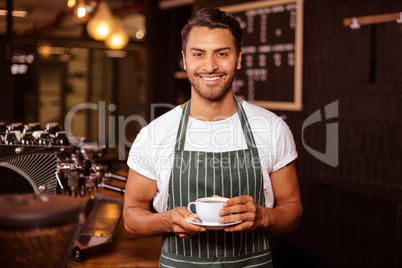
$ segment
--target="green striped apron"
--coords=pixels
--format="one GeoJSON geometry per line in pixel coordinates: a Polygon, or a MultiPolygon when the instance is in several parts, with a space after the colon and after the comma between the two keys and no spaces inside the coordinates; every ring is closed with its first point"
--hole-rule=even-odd
{"type": "MultiPolygon", "coordinates": [[[[190,100],[183,110],[177,135],[175,149],[174,162],[170,178],[167,209],[170,210],[178,206],[186,206],[190,202],[202,197],[217,195],[230,198],[243,195],[251,195],[257,204],[263,206],[265,201],[263,189],[263,181],[260,161],[254,139],[245,113],[240,103],[235,99],[236,106],[248,149],[216,153],[212,152],[192,151],[185,151],[184,147],[190,107],[190,100]]],[[[164,237],[159,267],[272,267],[272,258],[266,231],[259,229],[236,232],[226,232],[222,230],[209,230],[194,236],[189,239],[183,239],[172,233],[166,234],[164,237]]]]}

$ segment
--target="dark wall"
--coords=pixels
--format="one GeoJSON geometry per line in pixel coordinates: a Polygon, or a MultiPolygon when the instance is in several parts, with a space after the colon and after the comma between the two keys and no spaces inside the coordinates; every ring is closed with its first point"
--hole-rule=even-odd
{"type": "MultiPolygon", "coordinates": [[[[402,264],[402,176],[402,128],[400,116],[402,112],[402,25],[394,22],[363,26],[356,31],[343,26],[343,18],[400,12],[402,8],[401,0],[333,0],[329,1],[315,0],[306,0],[304,5],[303,64],[303,110],[299,112],[273,111],[283,117],[293,132],[298,149],[299,157],[296,163],[298,172],[304,209],[301,225],[296,231],[282,235],[272,235],[271,241],[275,267],[396,267],[402,264]],[[324,163],[322,158],[310,154],[309,148],[323,155],[331,149],[338,153],[338,163],[324,163]],[[336,117],[326,119],[325,107],[334,101],[338,112],[336,117]],[[322,120],[303,128],[303,123],[319,109],[322,120]],[[335,140],[327,138],[327,126],[333,126],[328,131],[339,135],[335,140]]],[[[196,0],[193,11],[208,6],[223,6],[250,1],[208,0],[196,0]]],[[[168,90],[163,86],[156,89],[155,93],[167,97],[163,100],[174,101],[175,87],[168,90]]],[[[176,87],[181,82],[170,79],[169,86],[176,87]]],[[[177,21],[173,11],[164,11],[172,19],[177,21]]],[[[170,66],[167,74],[172,75],[176,68],[170,66]]],[[[179,46],[176,38],[168,45],[179,46]]],[[[187,10],[182,16],[190,15],[191,11],[187,10]]]]}
{"type": "MultiPolygon", "coordinates": [[[[184,82],[185,90],[190,91],[189,83],[185,81],[174,79],[174,72],[180,70],[179,65],[181,46],[180,30],[184,26],[191,14],[192,6],[186,6],[172,9],[160,10],[157,5],[157,1],[146,1],[147,33],[147,82],[148,100],[150,104],[157,103],[163,103],[170,104],[163,108],[156,109],[155,113],[155,117],[159,116],[172,108],[171,105],[177,104],[177,97],[178,87],[184,82]]],[[[150,113],[148,118],[153,119],[151,115],[150,113]]]]}
{"type": "Polygon", "coordinates": [[[355,31],[341,25],[344,18],[399,12],[402,8],[402,4],[398,0],[386,1],[324,1],[306,0],[304,12],[303,95],[304,108],[302,112],[286,112],[286,121],[293,131],[298,148],[299,158],[297,162],[304,212],[300,228],[292,233],[272,238],[273,252],[277,254],[276,262],[279,267],[294,267],[297,262],[313,267],[398,267],[402,266],[401,212],[402,182],[401,178],[402,156],[402,132],[400,116],[402,112],[402,71],[398,64],[401,60],[402,34],[402,25],[395,22],[364,26],[355,31]],[[325,138],[327,134],[325,129],[327,123],[338,123],[339,135],[339,164],[335,167],[331,167],[310,154],[306,149],[306,145],[325,153],[325,138]],[[323,107],[334,101],[339,101],[339,117],[313,124],[304,130],[305,141],[302,140],[303,122],[316,110],[321,109],[321,114],[324,119],[323,107]]]}
{"type": "MultiPolygon", "coordinates": [[[[364,26],[355,31],[343,26],[343,18],[398,12],[402,10],[402,3],[397,0],[380,1],[356,0],[334,0],[330,1],[314,0],[306,0],[304,6],[303,59],[303,111],[299,112],[273,111],[284,117],[295,135],[299,153],[298,172],[303,179],[317,179],[327,183],[337,182],[358,185],[362,185],[402,190],[402,180],[396,174],[402,173],[402,142],[400,138],[402,134],[401,121],[399,117],[402,112],[402,63],[402,25],[394,22],[364,26]],[[339,122],[339,165],[335,168],[321,161],[309,153],[306,147],[311,147],[324,154],[326,147],[326,124],[339,122]],[[310,115],[334,101],[338,101],[339,117],[320,122],[303,129],[303,124],[310,115]],[[305,141],[301,140],[303,130],[305,141]]],[[[209,0],[198,0],[197,8],[209,6],[222,6],[251,1],[209,0]]],[[[324,112],[321,117],[325,119],[324,112]]]]}
{"type": "MultiPolygon", "coordinates": [[[[400,61],[402,25],[395,22],[365,26],[355,31],[342,26],[342,18],[397,12],[402,8],[400,1],[333,1],[325,6],[324,1],[311,1],[305,1],[304,53],[303,84],[304,112],[289,114],[289,122],[295,130],[299,145],[301,155],[298,167],[302,176],[315,178],[327,182],[340,182],[353,185],[363,185],[381,188],[402,190],[402,182],[396,174],[401,173],[401,123],[399,116],[402,111],[401,103],[402,91],[402,69],[397,76],[394,73],[397,62],[400,61]],[[325,165],[304,151],[300,138],[301,122],[316,110],[335,100],[339,100],[339,166],[335,168],[325,165]]],[[[310,130],[311,143],[326,135],[323,127],[310,130]]]]}
{"type": "Polygon", "coordinates": [[[16,102],[16,95],[14,90],[12,90],[14,87],[14,81],[13,77],[10,72],[11,64],[11,57],[10,52],[11,44],[8,42],[6,42],[6,38],[0,36],[0,82],[1,80],[0,87],[0,120],[11,121],[15,120],[15,113],[16,105],[13,104],[16,102]]]}

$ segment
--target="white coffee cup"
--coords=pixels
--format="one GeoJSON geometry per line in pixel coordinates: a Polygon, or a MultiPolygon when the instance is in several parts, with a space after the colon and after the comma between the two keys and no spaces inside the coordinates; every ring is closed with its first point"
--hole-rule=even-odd
{"type": "Polygon", "coordinates": [[[230,199],[222,197],[203,197],[205,198],[200,198],[198,199],[194,202],[190,202],[187,207],[190,212],[191,212],[199,219],[204,223],[219,223],[218,218],[219,220],[219,210],[222,209],[222,203],[230,199]],[[196,213],[193,212],[191,208],[192,205],[195,205],[196,213]]]}

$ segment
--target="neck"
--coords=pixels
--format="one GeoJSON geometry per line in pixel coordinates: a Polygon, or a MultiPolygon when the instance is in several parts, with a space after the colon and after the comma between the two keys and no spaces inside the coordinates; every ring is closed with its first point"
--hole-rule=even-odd
{"type": "Polygon", "coordinates": [[[199,120],[208,121],[217,121],[225,119],[233,115],[237,112],[233,97],[233,93],[231,90],[221,99],[217,101],[211,101],[204,98],[199,95],[196,91],[192,89],[191,99],[190,116],[199,120]]]}

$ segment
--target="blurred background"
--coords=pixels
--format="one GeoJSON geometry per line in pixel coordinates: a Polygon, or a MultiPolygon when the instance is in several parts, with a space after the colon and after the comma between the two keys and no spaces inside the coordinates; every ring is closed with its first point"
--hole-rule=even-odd
{"type": "MultiPolygon", "coordinates": [[[[373,22],[355,29],[343,24],[346,18],[383,14],[402,14],[401,0],[305,0],[303,14],[302,110],[271,110],[286,120],[293,133],[298,149],[299,157],[296,163],[299,176],[304,212],[300,227],[291,233],[271,236],[275,267],[402,267],[402,261],[402,104],[402,17],[384,22],[373,22]],[[326,153],[327,148],[336,148],[336,161],[329,164],[318,156],[326,153]],[[329,118],[325,112],[325,107],[336,102],[336,114],[329,118]],[[305,121],[317,111],[321,119],[306,127],[305,121]],[[328,131],[337,131],[333,135],[336,139],[333,144],[328,144],[328,131]]],[[[106,141],[110,151],[100,160],[119,169],[125,169],[125,160],[129,147],[143,125],[176,105],[185,102],[190,97],[190,85],[181,71],[181,46],[180,31],[191,15],[202,7],[213,6],[219,7],[250,2],[238,0],[111,0],[105,1],[114,18],[118,18],[126,44],[117,49],[109,43],[96,40],[90,33],[89,24],[101,2],[78,0],[0,0],[0,122],[40,122],[42,126],[49,122],[57,122],[63,127],[67,118],[72,117],[71,128],[74,136],[87,137],[88,141],[106,141]],[[77,8],[86,6],[87,15],[77,16],[77,8]],[[7,10],[14,10],[13,16],[7,15],[7,10]]]]}

